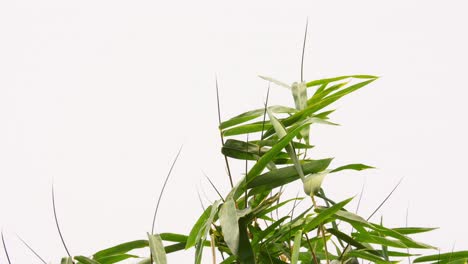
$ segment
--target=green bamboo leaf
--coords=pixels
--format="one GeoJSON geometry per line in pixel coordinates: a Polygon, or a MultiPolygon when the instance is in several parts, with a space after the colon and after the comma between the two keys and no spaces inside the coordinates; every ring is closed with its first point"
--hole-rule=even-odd
{"type": "Polygon", "coordinates": [[[159,235],[163,241],[178,242],[187,242],[188,236],[180,234],[172,233],[160,233],[159,235]]]}
{"type": "MultiPolygon", "coordinates": [[[[258,146],[249,142],[245,142],[240,140],[232,139],[228,139],[223,146],[221,150],[222,154],[228,157],[236,159],[245,160],[258,160],[260,156],[266,153],[270,149],[266,148],[261,148],[258,146]]],[[[289,162],[289,156],[286,152],[281,152],[274,158],[273,163],[278,164],[284,164],[289,162]]]]}
{"type": "Polygon", "coordinates": [[[319,88],[309,100],[308,98],[307,104],[310,105],[316,103],[321,100],[325,97],[334,92],[342,88],[348,84],[350,82],[342,82],[344,83],[339,83],[334,85],[330,87],[325,89],[326,86],[323,86],[321,88],[323,87],[323,89],[321,89],[319,88]]]}
{"type": "Polygon", "coordinates": [[[404,243],[398,240],[394,239],[390,239],[388,238],[375,235],[360,233],[354,233],[353,236],[354,239],[362,243],[367,243],[383,245],[385,246],[399,248],[408,248],[408,246],[404,243]]]}
{"type": "MultiPolygon", "coordinates": [[[[250,189],[249,195],[257,194],[281,186],[285,185],[296,180],[300,179],[300,178],[296,169],[295,166],[287,166],[289,167],[282,168],[265,173],[255,178],[248,183],[247,188],[250,189]]],[[[316,160],[310,160],[301,165],[304,173],[307,174],[317,173],[326,169],[329,165],[332,160],[331,158],[326,159],[316,160]]]]}
{"type": "MultiPolygon", "coordinates": [[[[377,79],[369,79],[371,80],[364,81],[350,86],[331,95],[324,98],[318,102],[310,105],[304,109],[296,113],[291,116],[284,119],[282,121],[283,126],[288,127],[299,121],[309,117],[316,112],[320,110],[334,102],[346,95],[355,91],[371,83],[377,79]]],[[[274,130],[270,127],[264,134],[264,139],[273,134],[274,130]]]]}
{"type": "Polygon", "coordinates": [[[239,197],[246,187],[246,178],[247,180],[247,184],[257,177],[273,159],[282,149],[286,147],[301,130],[304,127],[311,124],[310,123],[314,121],[310,119],[307,119],[302,122],[298,124],[288,132],[288,134],[279,140],[277,144],[261,157],[250,170],[247,175],[242,178],[238,183],[231,191],[227,196],[236,199],[239,197]]]}
{"type": "Polygon", "coordinates": [[[250,220],[249,220],[245,218],[240,218],[238,222],[239,224],[239,249],[237,255],[238,255],[238,259],[241,264],[256,264],[253,249],[251,244],[250,241],[248,232],[247,227],[250,220]]]}
{"type": "Polygon", "coordinates": [[[297,264],[297,263],[299,259],[299,255],[301,246],[302,236],[302,230],[299,230],[295,233],[294,238],[294,242],[292,251],[291,262],[289,263],[293,264],[297,264]]]}
{"type": "Polygon", "coordinates": [[[367,169],[374,169],[375,167],[370,166],[363,164],[347,164],[349,165],[342,166],[337,168],[330,171],[330,173],[336,172],[344,170],[354,170],[359,171],[367,169]]]}
{"type": "Polygon", "coordinates": [[[237,135],[250,134],[263,131],[263,130],[267,130],[271,128],[271,125],[268,123],[263,124],[262,122],[254,122],[256,123],[252,123],[233,127],[223,131],[223,135],[227,137],[228,136],[233,136],[237,135]]]}
{"type": "Polygon", "coordinates": [[[226,200],[226,201],[221,207],[219,214],[219,219],[222,231],[223,231],[224,239],[229,248],[234,255],[238,255],[239,245],[239,229],[238,218],[237,214],[234,200],[231,198],[226,200]]]}
{"type": "Polygon", "coordinates": [[[274,233],[277,232],[277,227],[281,225],[284,221],[290,218],[289,216],[284,216],[276,221],[266,228],[260,232],[252,239],[252,243],[253,247],[257,249],[260,245],[259,242],[260,242],[266,237],[269,235],[274,233]]]}
{"type": "MultiPolygon", "coordinates": [[[[262,147],[267,146],[271,147],[275,145],[278,141],[278,138],[274,138],[272,137],[267,140],[254,140],[249,142],[257,146],[262,147]]],[[[305,144],[300,142],[292,141],[291,143],[295,149],[310,149],[314,147],[313,145],[305,144]]]]}
{"type": "Polygon", "coordinates": [[[399,233],[396,231],[377,224],[371,224],[371,228],[376,231],[380,234],[391,237],[395,238],[403,243],[408,247],[411,248],[432,249],[436,249],[436,248],[430,245],[424,243],[418,242],[414,240],[409,237],[399,233]]]}
{"type": "MultiPolygon", "coordinates": [[[[307,89],[306,84],[303,82],[299,83],[293,83],[292,87],[291,88],[295,104],[297,110],[301,110],[307,107],[307,98],[308,100],[307,89]]],[[[311,128],[307,127],[302,130],[300,134],[302,139],[303,137],[304,139],[306,144],[309,144],[309,137],[310,129],[311,128]]]]}
{"type": "Polygon", "coordinates": [[[414,227],[401,227],[399,228],[393,228],[391,229],[403,235],[414,234],[418,233],[429,232],[437,229],[439,228],[432,228],[414,227]]]}
{"type": "MultiPolygon", "coordinates": [[[[222,130],[254,119],[264,115],[265,110],[266,109],[262,108],[243,113],[228,120],[221,123],[219,127],[222,130]]],[[[267,108],[276,113],[291,114],[297,112],[297,110],[293,108],[282,106],[271,106],[267,108]]]]}
{"type": "Polygon", "coordinates": [[[260,211],[256,216],[259,217],[263,215],[267,214],[280,208],[288,203],[292,201],[302,200],[305,199],[301,197],[299,198],[292,198],[277,204],[269,207],[265,210],[260,211]]]}
{"type": "Polygon", "coordinates": [[[353,250],[346,253],[346,257],[354,257],[363,259],[371,261],[378,264],[385,264],[398,263],[398,261],[387,261],[375,255],[363,250],[353,250]]]}
{"type": "Polygon", "coordinates": [[[93,255],[93,259],[98,260],[108,256],[123,254],[135,249],[143,248],[148,246],[148,241],[146,240],[134,240],[136,241],[132,241],[120,244],[97,252],[93,255]]]}
{"type": "MultiPolygon", "coordinates": [[[[405,247],[413,248],[434,249],[434,247],[420,242],[415,241],[412,239],[394,230],[384,227],[380,225],[371,223],[367,221],[361,217],[353,213],[346,211],[338,211],[335,215],[336,218],[349,223],[355,228],[360,231],[360,238],[364,240],[360,242],[371,242],[364,241],[366,236],[372,236],[368,239],[379,240],[373,236],[379,236],[380,234],[391,237],[397,239],[394,245],[399,245],[403,244],[405,247]],[[363,230],[363,228],[370,228],[376,232],[368,232],[363,230]]],[[[382,243],[392,243],[393,239],[389,242],[382,239],[382,243]]]]}
{"type": "Polygon", "coordinates": [[[368,248],[363,244],[362,244],[346,234],[337,229],[333,228],[330,228],[326,230],[328,232],[336,237],[341,240],[357,248],[358,249],[371,249],[372,251],[372,248],[368,248]]]}
{"type": "Polygon", "coordinates": [[[124,260],[131,258],[139,258],[138,256],[129,254],[118,254],[114,255],[111,255],[100,258],[95,260],[102,264],[111,264],[123,261],[124,260]]]}
{"type": "MultiPolygon", "coordinates": [[[[405,252],[394,251],[392,250],[388,250],[387,253],[389,257],[404,257],[419,256],[419,254],[413,254],[405,252]]],[[[378,255],[382,256],[383,253],[382,250],[376,250],[374,251],[378,253],[378,255]]]]}
{"type": "Polygon", "coordinates": [[[340,210],[354,198],[349,198],[321,211],[313,218],[305,224],[304,231],[309,232],[309,231],[314,229],[325,221],[330,218],[337,212],[340,210]]]}
{"type": "Polygon", "coordinates": [[[282,82],[277,80],[270,77],[264,76],[260,76],[259,74],[259,77],[265,80],[273,83],[279,86],[289,89],[290,89],[292,88],[288,85],[282,82]]]}
{"type": "Polygon", "coordinates": [[[73,258],[83,264],[103,264],[97,261],[84,256],[76,256],[73,258]]]}
{"type": "Polygon", "coordinates": [[[187,239],[187,243],[185,249],[191,248],[191,247],[195,245],[200,238],[201,236],[202,229],[204,228],[205,224],[209,217],[213,208],[211,204],[203,213],[192,228],[190,233],[187,239]]]}
{"type": "Polygon", "coordinates": [[[63,264],[72,264],[74,263],[72,259],[68,257],[64,257],[62,258],[60,263],[63,264]]]}
{"type": "MultiPolygon", "coordinates": [[[[186,243],[184,242],[179,242],[181,243],[177,243],[170,245],[164,247],[166,254],[168,254],[182,250],[185,250],[185,247],[186,243]]],[[[203,246],[208,246],[210,245],[205,243],[203,246]]]]}
{"type": "Polygon", "coordinates": [[[154,263],[159,264],[166,264],[167,262],[166,252],[165,251],[161,237],[157,234],[153,234],[147,233],[148,237],[149,245],[154,262],[154,263]]]}
{"type": "Polygon", "coordinates": [[[346,76],[342,76],[330,78],[328,78],[317,80],[311,81],[306,84],[308,86],[306,87],[311,87],[319,85],[327,84],[333,82],[339,81],[345,79],[353,78],[358,79],[375,79],[379,78],[377,76],[367,75],[348,75],[346,76]]]}
{"type": "Polygon", "coordinates": [[[203,247],[205,243],[206,239],[206,237],[211,227],[211,225],[218,211],[219,205],[222,201],[218,200],[213,203],[212,208],[210,212],[210,214],[204,223],[200,233],[198,235],[196,240],[197,244],[195,255],[195,263],[197,264],[201,263],[203,250],[203,247]]]}
{"type": "MultiPolygon", "coordinates": [[[[298,159],[294,149],[291,144],[290,142],[286,147],[287,152],[292,160],[295,167],[301,180],[304,181],[305,177],[303,172],[302,167],[298,159]]],[[[270,121],[274,128],[279,139],[283,138],[287,135],[287,131],[286,130],[283,126],[275,117],[271,111],[267,110],[267,111],[270,121]]],[[[293,91],[294,93],[294,88],[293,91]]]]}

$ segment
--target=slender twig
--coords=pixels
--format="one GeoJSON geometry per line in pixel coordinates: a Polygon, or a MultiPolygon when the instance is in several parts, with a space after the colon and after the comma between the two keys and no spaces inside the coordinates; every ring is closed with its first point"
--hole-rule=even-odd
{"type": "Polygon", "coordinates": [[[17,234],[18,239],[33,253],[36,257],[40,259],[42,263],[47,264],[47,263],[34,249],[19,236],[17,234]]]}
{"type": "Polygon", "coordinates": [[[362,199],[364,193],[365,185],[365,181],[362,186],[358,201],[358,202],[355,212],[357,214],[359,210],[362,199]]]}
{"type": "Polygon", "coordinates": [[[223,197],[219,191],[211,180],[206,174],[206,173],[202,171],[202,172],[206,178],[209,182],[210,184],[216,192],[222,201],[225,202],[224,198],[223,197]]]}
{"type": "MultiPolygon", "coordinates": [[[[215,78],[216,88],[217,104],[218,120],[218,124],[221,125],[221,112],[220,105],[219,90],[217,77],[215,78]]],[[[226,155],[224,155],[225,162],[231,187],[232,188],[234,186],[230,168],[228,159],[226,155]]],[[[224,136],[222,131],[220,129],[220,135],[222,147],[224,146],[224,136]]]]}
{"type": "MultiPolygon", "coordinates": [[[[264,104],[264,111],[262,124],[262,128],[261,135],[260,139],[263,140],[265,124],[266,120],[266,116],[268,104],[269,99],[270,87],[270,83],[269,81],[268,86],[266,100],[264,104]]],[[[259,147],[259,157],[261,153],[259,147]]]]}
{"type": "MultiPolygon", "coordinates": [[[[290,222],[292,222],[293,218],[294,211],[296,206],[297,199],[299,195],[299,191],[298,193],[297,191],[296,198],[293,203],[293,206],[290,212],[291,214],[290,218],[290,222]]],[[[289,242],[289,247],[292,252],[292,247],[290,239],[288,242],[289,242]]],[[[290,225],[289,227],[289,237],[291,237],[291,229],[292,229],[290,225]]]]}
{"type": "Polygon", "coordinates": [[[181,146],[174,160],[166,177],[162,188],[158,198],[156,207],[154,212],[151,230],[151,234],[153,235],[154,234],[154,230],[156,218],[160,203],[161,199],[167,183],[170,177],[172,171],[175,165],[182,150],[183,146],[181,146]]]}
{"type": "Polygon", "coordinates": [[[57,216],[55,201],[55,198],[54,185],[52,185],[52,201],[54,217],[57,229],[58,232],[64,248],[72,263],[74,263],[73,259],[70,253],[66,244],[60,228],[57,216]]]}
{"type": "Polygon", "coordinates": [[[308,233],[304,233],[305,236],[308,243],[308,245],[310,249],[315,264],[319,264],[318,260],[317,259],[316,255],[310,242],[310,240],[307,234],[308,233]]]}
{"type": "Polygon", "coordinates": [[[201,192],[197,191],[198,198],[203,211],[205,211],[206,210],[201,198],[200,193],[201,192]]]}
{"type": "Polygon", "coordinates": [[[366,220],[370,220],[375,213],[382,207],[391,196],[396,189],[397,189],[401,182],[402,182],[403,178],[401,178],[395,186],[382,202],[379,205],[366,220]]]}
{"type": "Polygon", "coordinates": [[[304,61],[305,49],[307,36],[308,26],[308,19],[307,17],[306,24],[304,38],[303,42],[303,46],[301,60],[301,82],[304,82],[303,75],[303,69],[304,61]]]}
{"type": "Polygon", "coordinates": [[[211,234],[211,242],[210,240],[211,248],[212,258],[213,264],[216,264],[216,258],[215,243],[215,239],[214,234],[211,234]]]}
{"type": "MultiPolygon", "coordinates": [[[[391,191],[386,197],[372,213],[366,220],[367,221],[369,221],[372,217],[385,203],[391,196],[393,193],[397,188],[400,184],[402,182],[403,178],[401,178],[397,184],[394,187],[391,191]]],[[[346,251],[350,246],[349,242],[346,247],[344,249],[342,253],[339,257],[340,260],[346,251]]],[[[363,191],[362,193],[361,191],[361,196],[362,196],[363,191]]],[[[361,200],[361,197],[360,198],[359,200],[361,200]]]]}
{"type": "Polygon", "coordinates": [[[1,235],[3,247],[5,253],[9,264],[11,264],[11,260],[10,260],[7,248],[4,237],[3,231],[1,231],[1,235]]]}

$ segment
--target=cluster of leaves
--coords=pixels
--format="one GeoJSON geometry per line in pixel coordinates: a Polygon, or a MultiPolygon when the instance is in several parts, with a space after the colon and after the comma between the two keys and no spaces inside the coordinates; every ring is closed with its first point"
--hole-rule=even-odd
{"type": "Polygon", "coordinates": [[[250,161],[253,165],[229,192],[214,202],[206,208],[188,235],[170,233],[148,234],[148,239],[128,242],[100,251],[89,257],[80,256],[63,258],[62,263],[111,264],[132,258],[140,258],[137,263],[167,263],[166,254],[195,247],[194,263],[201,263],[204,249],[211,249],[211,263],[235,263],[249,264],[256,263],[357,263],[361,260],[376,263],[393,263],[412,258],[414,263],[424,262],[443,263],[467,263],[468,251],[422,256],[410,253],[409,249],[428,250],[436,248],[409,237],[414,234],[430,231],[434,228],[410,227],[389,228],[380,223],[374,223],[344,208],[352,199],[336,202],[325,195],[320,183],[327,174],[340,172],[344,170],[361,170],[373,167],[362,164],[352,164],[330,169],[331,158],[313,159],[307,158],[307,150],[313,148],[309,141],[310,126],[318,124],[334,125],[328,118],[333,111],[324,109],[341,98],[375,81],[377,77],[365,75],[354,75],[297,83],[290,86],[270,78],[262,77],[270,82],[290,89],[296,104],[295,108],[283,106],[267,106],[241,114],[219,124],[223,144],[221,152],[226,157],[227,167],[229,159],[250,161]],[[284,187],[297,180],[302,180],[305,196],[282,199],[284,187]],[[143,259],[128,252],[141,248],[149,248],[150,257],[143,259]],[[306,209],[294,215],[294,210],[301,201],[311,204],[306,209]],[[239,135],[247,135],[255,140],[240,141],[239,135]],[[314,94],[308,98],[307,91],[314,89],[314,94]],[[318,207],[316,199],[323,205],[318,207]]]}
{"type": "MultiPolygon", "coordinates": [[[[350,75],[307,82],[303,81],[301,68],[301,81],[289,85],[271,78],[260,76],[271,84],[290,89],[296,107],[279,106],[268,106],[268,96],[264,107],[244,113],[222,122],[220,117],[219,129],[223,145],[221,151],[225,158],[231,189],[224,197],[214,186],[219,198],[206,208],[187,235],[171,233],[153,233],[158,205],[155,211],[152,230],[146,239],[127,242],[97,252],[91,256],[72,256],[66,246],[58,224],[54,205],[54,212],[58,230],[68,256],[61,260],[61,264],[113,264],[133,259],[140,264],[167,264],[166,255],[175,252],[195,248],[194,264],[201,264],[204,249],[211,249],[211,262],[224,264],[235,263],[247,264],[264,263],[280,264],[313,263],[340,263],[355,264],[364,261],[376,263],[395,263],[407,259],[416,263],[427,262],[449,264],[468,263],[468,251],[463,251],[421,256],[409,251],[435,250],[433,246],[414,240],[411,235],[433,230],[433,228],[411,227],[390,228],[370,220],[372,216],[365,218],[344,208],[353,198],[338,202],[327,197],[320,184],[328,174],[349,170],[365,170],[373,167],[362,164],[350,164],[336,168],[330,168],[332,158],[310,159],[306,152],[313,147],[310,143],[310,127],[318,124],[335,125],[328,118],[333,111],[326,108],[343,97],[374,82],[378,77],[367,75],[350,75]],[[229,164],[230,159],[246,161],[245,175],[234,185],[229,164]],[[298,180],[302,182],[304,197],[282,197],[284,188],[291,183],[298,180]],[[148,257],[140,257],[134,250],[148,248],[148,257]],[[310,205],[298,212],[297,205],[302,202],[310,205]],[[248,161],[253,165],[247,170],[248,161]],[[308,96],[309,91],[313,91],[312,95],[308,96]],[[246,135],[247,140],[241,140],[246,135]]],[[[25,243],[42,262],[46,263],[29,245],[25,243]]],[[[6,245],[2,234],[3,245],[10,264],[6,245]]],[[[163,189],[170,174],[170,170],[163,189]]]]}

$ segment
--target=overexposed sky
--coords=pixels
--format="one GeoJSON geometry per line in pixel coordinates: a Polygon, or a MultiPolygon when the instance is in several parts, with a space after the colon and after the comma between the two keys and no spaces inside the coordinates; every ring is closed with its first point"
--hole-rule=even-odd
{"type": "MultiPolygon", "coordinates": [[[[377,170],[362,172],[346,172],[328,177],[324,184],[329,195],[339,200],[358,194],[365,181],[365,191],[361,212],[367,216],[400,179],[404,178],[400,187],[379,213],[388,225],[404,225],[407,208],[409,225],[436,226],[441,230],[419,237],[447,251],[468,249],[466,151],[468,147],[466,118],[468,90],[466,83],[468,52],[466,1],[261,1],[46,1],[0,1],[0,225],[4,230],[13,263],[39,263],[17,238],[16,233],[27,241],[46,259],[56,264],[64,253],[53,220],[50,192],[53,181],[56,189],[57,207],[63,233],[73,255],[89,255],[98,250],[122,242],[143,238],[150,229],[153,211],[163,180],[180,145],[184,144],[184,149],[170,181],[157,220],[156,231],[188,233],[201,211],[197,195],[197,188],[206,204],[217,197],[203,178],[205,171],[222,190],[228,191],[228,183],[219,149],[214,79],[219,78],[223,118],[262,106],[267,84],[256,76],[262,74],[287,82],[298,81],[301,49],[305,20],[310,19],[304,72],[306,80],[348,74],[373,74],[383,77],[365,89],[342,100],[331,117],[340,127],[319,127],[312,129],[312,143],[317,146],[310,155],[315,158],[335,157],[333,167],[355,161],[377,166],[377,170]]],[[[287,90],[272,86],[271,104],[294,104],[287,90]]],[[[169,256],[170,263],[188,263],[192,261],[193,251],[169,256]]],[[[234,164],[236,178],[242,171],[242,164],[234,164]]]]}

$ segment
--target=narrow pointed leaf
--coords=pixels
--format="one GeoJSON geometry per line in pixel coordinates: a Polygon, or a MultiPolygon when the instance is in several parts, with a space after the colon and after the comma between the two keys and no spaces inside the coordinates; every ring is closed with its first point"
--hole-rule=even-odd
{"type": "Polygon", "coordinates": [[[417,263],[433,261],[444,261],[449,260],[454,261],[460,259],[468,259],[468,251],[456,251],[458,252],[454,252],[439,254],[424,256],[414,259],[413,263],[417,263]]]}
{"type": "Polygon", "coordinates": [[[135,249],[143,248],[148,246],[148,241],[146,240],[134,240],[136,241],[132,241],[120,244],[97,252],[93,255],[93,259],[97,260],[105,257],[114,255],[123,254],[135,249]]]}
{"type": "Polygon", "coordinates": [[[259,77],[265,80],[273,83],[279,86],[289,89],[290,89],[292,88],[288,85],[282,82],[277,80],[270,77],[264,76],[260,76],[259,74],[259,77]]]}
{"type": "Polygon", "coordinates": [[[358,79],[375,79],[379,78],[377,76],[367,75],[349,75],[347,76],[342,76],[330,78],[321,79],[308,82],[306,85],[309,87],[326,84],[333,82],[338,81],[345,79],[353,78],[358,79]]]}
{"type": "Polygon", "coordinates": [[[344,170],[354,170],[359,171],[369,169],[374,169],[375,167],[370,166],[363,164],[349,164],[344,166],[343,166],[333,169],[330,173],[336,172],[344,170]]]}
{"type": "Polygon", "coordinates": [[[302,230],[299,230],[295,233],[294,238],[294,242],[292,251],[291,262],[289,263],[293,264],[297,264],[299,259],[299,255],[301,246],[302,236],[302,230]]]}
{"type": "Polygon", "coordinates": [[[307,222],[304,228],[304,231],[309,231],[314,229],[328,219],[333,216],[336,212],[340,210],[354,198],[349,198],[332,206],[318,213],[312,220],[307,222]]]}

